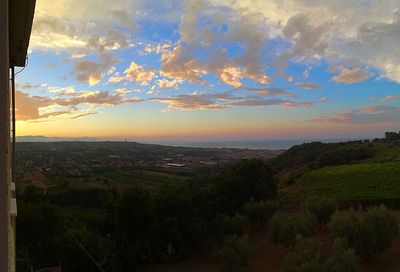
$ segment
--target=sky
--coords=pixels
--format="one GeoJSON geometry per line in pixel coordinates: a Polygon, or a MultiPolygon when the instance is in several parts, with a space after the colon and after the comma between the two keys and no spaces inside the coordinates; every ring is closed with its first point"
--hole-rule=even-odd
{"type": "Polygon", "coordinates": [[[41,135],[55,137],[93,137],[112,140],[262,140],[361,137],[367,138],[383,136],[384,131],[400,131],[400,1],[396,0],[191,0],[180,1],[176,0],[37,0],[35,15],[29,50],[27,67],[17,75],[17,135],[41,135]]]}

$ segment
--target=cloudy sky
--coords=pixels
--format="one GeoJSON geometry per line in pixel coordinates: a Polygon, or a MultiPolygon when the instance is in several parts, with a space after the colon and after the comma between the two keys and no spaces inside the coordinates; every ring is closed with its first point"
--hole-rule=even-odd
{"type": "Polygon", "coordinates": [[[161,140],[194,139],[201,140],[327,138],[344,137],[370,137],[381,136],[385,130],[400,130],[400,0],[188,0],[38,0],[31,39],[28,66],[17,78],[17,101],[18,135],[38,135],[68,137],[90,136],[106,139],[161,140]]]}

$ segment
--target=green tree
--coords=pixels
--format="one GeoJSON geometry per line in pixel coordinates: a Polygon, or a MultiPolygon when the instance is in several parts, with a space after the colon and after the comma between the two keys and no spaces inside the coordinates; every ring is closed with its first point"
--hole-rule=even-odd
{"type": "Polygon", "coordinates": [[[329,225],[329,229],[334,237],[344,237],[348,242],[350,247],[355,249],[358,255],[364,259],[369,259],[373,256],[383,251],[389,247],[392,241],[399,231],[399,227],[397,218],[383,206],[370,208],[365,211],[359,210],[353,210],[336,212],[332,217],[332,219],[329,225]]]}
{"type": "Polygon", "coordinates": [[[312,212],[317,218],[319,223],[320,228],[321,228],[327,223],[328,223],[332,215],[336,210],[337,208],[337,204],[335,200],[336,199],[325,197],[310,197],[302,204],[303,208],[308,210],[312,212]]]}
{"type": "Polygon", "coordinates": [[[159,251],[159,239],[158,235],[159,231],[154,198],[148,193],[139,188],[132,188],[125,192],[117,208],[116,214],[115,241],[115,251],[113,263],[114,270],[119,271],[129,271],[134,269],[141,263],[152,260],[152,258],[157,258],[159,251]]]}
{"type": "Polygon", "coordinates": [[[314,272],[325,271],[321,269],[323,261],[321,246],[318,240],[311,238],[305,238],[300,235],[296,237],[296,242],[295,246],[291,248],[288,254],[284,259],[283,272],[314,272]]]}
{"type": "Polygon", "coordinates": [[[57,242],[57,238],[63,233],[63,228],[60,210],[53,205],[40,203],[41,204],[27,203],[21,201],[19,204],[19,213],[17,219],[16,230],[18,239],[16,240],[17,244],[18,256],[24,255],[25,261],[30,260],[32,265],[40,265],[45,264],[47,265],[49,260],[57,260],[57,256],[60,252],[60,248],[57,242]]]}
{"type": "Polygon", "coordinates": [[[294,244],[297,235],[301,235],[306,237],[311,236],[318,227],[318,223],[317,219],[314,214],[306,210],[302,211],[302,212],[292,215],[287,214],[278,212],[272,217],[269,225],[269,229],[270,239],[275,242],[289,247],[294,244]]]}
{"type": "Polygon", "coordinates": [[[242,271],[248,266],[249,260],[252,254],[253,250],[247,235],[241,236],[233,235],[223,236],[222,244],[215,250],[214,255],[216,261],[223,271],[228,272],[237,272],[242,271]]]}
{"type": "Polygon", "coordinates": [[[279,204],[278,202],[269,200],[270,201],[263,201],[257,202],[252,199],[252,200],[246,203],[243,208],[243,214],[249,219],[251,223],[256,224],[263,226],[279,208],[279,204]]]}
{"type": "Polygon", "coordinates": [[[215,229],[217,234],[221,236],[228,235],[242,235],[248,232],[250,224],[249,220],[245,217],[237,213],[233,216],[232,217],[227,215],[223,216],[222,215],[218,215],[214,220],[214,222],[213,226],[215,229]]]}
{"type": "Polygon", "coordinates": [[[223,214],[232,214],[241,209],[242,209],[243,205],[251,199],[255,199],[257,201],[262,201],[272,199],[276,197],[276,187],[272,170],[263,160],[257,159],[253,159],[249,160],[243,160],[228,169],[226,169],[213,178],[210,185],[212,187],[213,199],[216,211],[223,214]]]}
{"type": "Polygon", "coordinates": [[[334,241],[331,254],[328,259],[324,263],[322,271],[327,272],[357,272],[357,258],[354,250],[349,248],[348,248],[346,239],[340,238],[336,238],[334,241]]]}
{"type": "Polygon", "coordinates": [[[160,235],[159,241],[164,251],[169,255],[182,252],[190,248],[194,248],[200,245],[204,241],[207,234],[207,222],[201,213],[202,213],[202,201],[196,197],[196,192],[183,186],[167,186],[162,188],[156,198],[156,215],[158,220],[160,235]]]}
{"type": "Polygon", "coordinates": [[[390,141],[388,142],[400,140],[400,130],[399,133],[393,132],[386,132],[385,135],[385,140],[390,141]]]}

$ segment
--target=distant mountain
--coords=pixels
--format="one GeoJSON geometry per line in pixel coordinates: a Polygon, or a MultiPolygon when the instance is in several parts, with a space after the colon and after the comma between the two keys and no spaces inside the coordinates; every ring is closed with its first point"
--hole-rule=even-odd
{"type": "Polygon", "coordinates": [[[77,138],[71,137],[49,137],[37,135],[38,136],[34,136],[28,135],[30,136],[17,136],[16,138],[17,142],[53,142],[72,141],[78,141],[93,142],[98,141],[98,139],[93,137],[75,137],[77,138]]]}

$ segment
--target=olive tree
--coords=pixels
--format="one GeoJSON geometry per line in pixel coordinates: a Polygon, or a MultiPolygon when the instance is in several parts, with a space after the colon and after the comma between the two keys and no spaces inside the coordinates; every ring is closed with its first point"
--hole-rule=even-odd
{"type": "Polygon", "coordinates": [[[271,219],[269,226],[269,232],[271,240],[277,243],[285,245],[287,248],[296,243],[295,242],[296,236],[298,235],[307,236],[305,237],[311,236],[318,227],[318,222],[314,214],[308,211],[303,211],[293,215],[277,212],[271,219]]]}
{"type": "Polygon", "coordinates": [[[337,208],[337,204],[335,200],[335,199],[327,197],[310,197],[302,205],[303,209],[306,209],[314,213],[318,220],[320,228],[321,228],[327,223],[328,223],[332,215],[336,210],[337,208]]]}
{"type": "Polygon", "coordinates": [[[215,249],[214,255],[215,259],[222,270],[226,272],[237,272],[242,271],[248,266],[249,260],[252,254],[253,250],[247,235],[242,236],[232,235],[224,236],[223,240],[220,246],[215,249]]]}
{"type": "Polygon", "coordinates": [[[314,238],[306,238],[301,236],[297,236],[295,246],[291,248],[288,254],[284,259],[283,272],[317,272],[322,271],[321,269],[323,261],[323,256],[321,248],[320,242],[314,238]]]}
{"type": "Polygon", "coordinates": [[[357,258],[354,249],[348,248],[348,244],[345,238],[336,238],[334,241],[331,254],[324,263],[323,270],[325,272],[357,272],[357,258]]]}
{"type": "Polygon", "coordinates": [[[249,219],[251,223],[256,224],[263,226],[279,208],[279,203],[275,201],[263,201],[257,202],[253,200],[251,200],[244,205],[243,210],[243,214],[249,219]]]}
{"type": "Polygon", "coordinates": [[[397,218],[383,206],[369,208],[365,211],[361,210],[352,210],[336,212],[332,217],[332,219],[329,225],[329,229],[333,236],[334,237],[342,237],[347,239],[350,247],[355,249],[357,254],[364,259],[368,259],[377,254],[382,252],[389,247],[392,241],[399,231],[399,227],[397,218]]]}
{"type": "Polygon", "coordinates": [[[346,239],[338,238],[334,241],[331,254],[330,255],[324,254],[321,247],[321,243],[315,238],[308,238],[300,236],[296,236],[296,244],[290,248],[288,255],[285,257],[283,269],[284,272],[357,272],[357,259],[353,249],[348,248],[346,239]]]}

